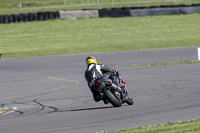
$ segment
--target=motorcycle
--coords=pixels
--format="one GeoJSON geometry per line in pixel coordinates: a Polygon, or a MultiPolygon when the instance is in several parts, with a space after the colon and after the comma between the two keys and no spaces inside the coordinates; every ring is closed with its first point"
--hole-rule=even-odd
{"type": "Polygon", "coordinates": [[[126,84],[125,83],[121,77],[121,73],[120,75],[118,71],[115,75],[118,77],[119,82],[119,86],[113,83],[113,81],[109,78],[112,73],[113,72],[110,72],[103,75],[104,76],[98,77],[99,78],[93,80],[90,84],[91,86],[93,85],[96,90],[102,94],[103,94],[103,97],[115,107],[120,107],[123,103],[127,103],[129,105],[133,105],[134,102],[132,98],[129,94],[127,90],[126,84]]]}

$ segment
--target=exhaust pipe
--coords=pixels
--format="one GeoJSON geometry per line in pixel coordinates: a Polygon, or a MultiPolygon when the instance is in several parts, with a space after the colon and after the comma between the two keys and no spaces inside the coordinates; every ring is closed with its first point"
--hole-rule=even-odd
{"type": "Polygon", "coordinates": [[[117,91],[121,93],[122,93],[122,91],[121,87],[117,86],[116,84],[112,83],[112,87],[117,91]]]}

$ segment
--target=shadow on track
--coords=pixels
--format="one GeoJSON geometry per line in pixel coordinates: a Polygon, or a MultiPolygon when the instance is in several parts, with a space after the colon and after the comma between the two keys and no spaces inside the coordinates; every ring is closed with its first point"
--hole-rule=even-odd
{"type": "Polygon", "coordinates": [[[87,108],[73,109],[67,111],[85,111],[94,110],[98,110],[110,108],[115,108],[112,106],[108,106],[110,107],[97,107],[91,108],[87,108]]]}

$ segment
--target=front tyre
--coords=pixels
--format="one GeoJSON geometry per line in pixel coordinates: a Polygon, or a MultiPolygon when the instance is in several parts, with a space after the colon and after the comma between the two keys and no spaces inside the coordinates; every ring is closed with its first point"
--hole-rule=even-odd
{"type": "Polygon", "coordinates": [[[116,96],[114,92],[112,92],[108,89],[105,88],[103,91],[104,95],[111,104],[115,107],[120,107],[122,104],[121,99],[116,96]]]}
{"type": "Polygon", "coordinates": [[[126,98],[126,103],[129,105],[133,105],[134,103],[134,102],[131,96],[129,95],[127,95],[126,98]]]}

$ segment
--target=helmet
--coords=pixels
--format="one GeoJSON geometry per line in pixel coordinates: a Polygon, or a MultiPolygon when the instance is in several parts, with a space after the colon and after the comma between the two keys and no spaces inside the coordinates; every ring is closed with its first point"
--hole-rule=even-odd
{"type": "Polygon", "coordinates": [[[96,58],[92,56],[88,56],[86,59],[86,63],[88,67],[90,64],[97,64],[96,58]]]}

